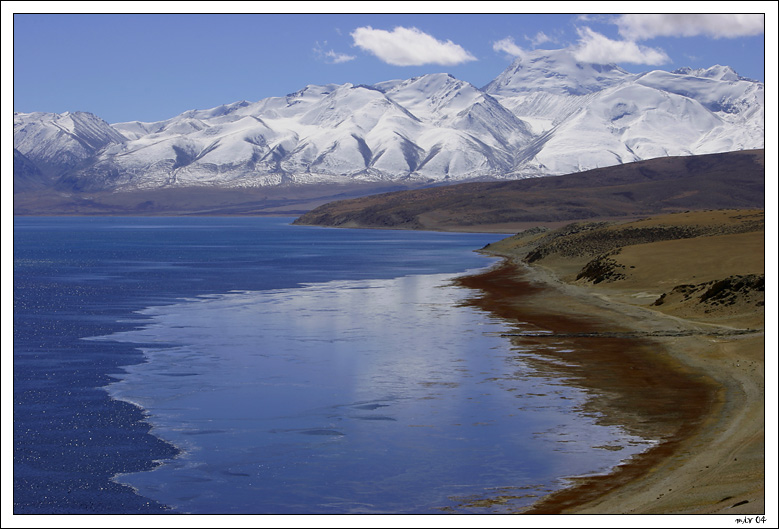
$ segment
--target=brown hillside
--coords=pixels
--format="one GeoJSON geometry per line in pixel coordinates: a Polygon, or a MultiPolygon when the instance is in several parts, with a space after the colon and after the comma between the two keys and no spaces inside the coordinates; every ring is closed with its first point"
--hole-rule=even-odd
{"type": "Polygon", "coordinates": [[[486,293],[484,307],[520,321],[533,321],[534,311],[581,319],[594,318],[606,329],[583,332],[574,327],[560,329],[536,339],[532,333],[516,333],[512,338],[521,349],[530,341],[568,336],[583,341],[581,360],[567,352],[562,358],[567,370],[581,366],[578,379],[592,389],[599,412],[628,427],[645,428],[660,442],[653,448],[621,464],[610,473],[576,478],[569,488],[541,499],[529,512],[596,514],[756,514],[765,512],[765,359],[767,351],[765,340],[765,242],[764,211],[755,209],[692,211],[654,216],[628,222],[580,222],[557,229],[531,229],[486,246],[484,252],[506,257],[515,267],[505,266],[468,280],[486,293]],[[646,345],[642,358],[649,363],[633,365],[628,360],[632,345],[618,342],[616,362],[600,356],[611,341],[629,337],[646,345]],[[696,384],[704,384],[706,397],[698,399],[687,392],[696,384]],[[684,373],[689,379],[680,385],[663,370],[673,364],[673,377],[684,373]],[[512,282],[525,281],[533,287],[532,291],[512,289],[512,282]],[[679,420],[678,413],[695,408],[699,411],[679,420]],[[611,378],[599,378],[611,364],[611,378]],[[504,273],[496,283],[490,278],[504,273]]]}
{"type": "Polygon", "coordinates": [[[690,210],[764,207],[764,149],[696,156],[660,158],[566,175],[510,181],[469,183],[390,193],[329,203],[319,207],[300,217],[295,223],[303,224],[348,227],[509,232],[540,224],[558,226],[573,221],[621,217],[626,218],[690,210]]]}
{"type": "Polygon", "coordinates": [[[553,270],[565,282],[593,288],[602,293],[609,293],[629,303],[649,307],[657,311],[690,319],[747,326],[760,326],[763,312],[765,260],[764,210],[708,210],[655,216],[627,223],[576,223],[554,230],[529,230],[489,245],[483,250],[522,260],[526,263],[553,270]]]}

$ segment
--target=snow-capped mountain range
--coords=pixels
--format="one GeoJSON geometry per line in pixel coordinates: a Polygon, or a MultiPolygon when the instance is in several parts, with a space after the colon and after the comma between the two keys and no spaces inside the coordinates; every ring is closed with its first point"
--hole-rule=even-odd
{"type": "Polygon", "coordinates": [[[128,190],[194,186],[253,187],[286,184],[401,181],[412,185],[480,179],[509,179],[567,173],[658,157],[712,153],[764,147],[764,84],[738,76],[729,66],[631,74],[614,65],[579,64],[568,51],[538,50],[521,57],[482,90],[447,74],[431,74],[406,80],[387,81],[370,86],[348,84],[305,87],[297,93],[253,102],[241,101],[207,110],[192,110],[164,121],[109,124],[88,112],[44,113],[14,113],[14,178],[20,189],[48,185],[77,190],[128,190]]]}

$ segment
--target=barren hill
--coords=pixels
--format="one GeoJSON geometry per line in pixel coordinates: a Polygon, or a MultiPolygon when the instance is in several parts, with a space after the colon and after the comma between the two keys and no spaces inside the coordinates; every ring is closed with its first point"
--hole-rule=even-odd
{"type": "Polygon", "coordinates": [[[763,208],[765,199],[764,149],[705,155],[659,158],[565,175],[512,181],[469,183],[390,193],[329,203],[312,210],[294,222],[298,224],[345,227],[510,232],[540,224],[557,226],[574,221],[633,217],[690,210],[737,208],[763,208]]]}
{"type": "MultiPolygon", "coordinates": [[[[519,332],[510,336],[521,351],[545,340],[577,339],[584,344],[595,341],[578,360],[572,348],[548,348],[552,355],[575,380],[591,381],[600,412],[639,428],[648,428],[657,439],[666,439],[636,459],[624,463],[615,473],[578,480],[577,486],[545,498],[530,512],[595,514],[612,513],[650,514],[726,514],[763,512],[765,501],[765,243],[764,210],[702,210],[660,215],[627,222],[579,222],[556,229],[531,229],[491,244],[482,251],[507,258],[504,264],[481,275],[462,278],[461,282],[486,294],[474,297],[474,304],[502,316],[529,322],[540,309],[575,318],[598,318],[604,326],[591,332],[573,327],[541,326],[542,333],[519,332]],[[598,373],[607,363],[596,355],[613,341],[627,338],[644,341],[646,365],[632,365],[619,376],[599,380],[598,373]],[[676,411],[694,401],[682,396],[693,380],[707,383],[717,397],[693,402],[699,413],[673,423],[676,411]],[[676,372],[692,376],[685,384],[654,378],[665,361],[676,362],[676,372]],[[658,391],[662,386],[670,390],[671,405],[648,420],[635,412],[663,401],[658,391]],[[515,286],[523,281],[537,289],[531,293],[515,286]]],[[[628,347],[622,347],[611,367],[625,367],[628,347]]]]}

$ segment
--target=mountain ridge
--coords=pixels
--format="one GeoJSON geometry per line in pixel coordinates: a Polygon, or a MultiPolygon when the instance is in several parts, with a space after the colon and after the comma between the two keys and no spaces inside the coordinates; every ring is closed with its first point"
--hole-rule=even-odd
{"type": "Polygon", "coordinates": [[[137,121],[109,124],[91,113],[14,113],[15,193],[43,188],[59,193],[105,193],[184,188],[225,188],[248,189],[309,185],[422,186],[474,180],[509,180],[569,173],[652,158],[762,148],[764,143],[764,84],[742,78],[727,66],[631,74],[616,66],[578,63],[567,50],[539,50],[523,55],[483,89],[442,72],[401,80],[386,81],[371,86],[350,84],[309,85],[294,93],[253,102],[239,101],[204,110],[190,110],[166,120],[146,123],[137,121]]]}

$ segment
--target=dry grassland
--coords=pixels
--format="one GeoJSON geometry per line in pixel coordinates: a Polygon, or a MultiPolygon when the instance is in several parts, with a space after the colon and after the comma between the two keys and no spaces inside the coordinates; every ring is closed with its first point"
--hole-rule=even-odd
{"type": "MultiPolygon", "coordinates": [[[[490,245],[483,251],[509,258],[531,283],[551,287],[516,302],[515,307],[554,307],[558,313],[573,317],[585,314],[620,329],[628,329],[652,343],[649,354],[658,360],[658,369],[672,368],[711,389],[708,400],[702,397],[698,416],[687,429],[657,416],[657,429],[677,425],[664,434],[667,448],[626,463],[609,477],[583,478],[573,488],[543,499],[530,512],[606,514],[753,514],[765,512],[765,360],[764,282],[765,266],[764,214],[762,210],[718,210],[662,215],[620,224],[603,223],[574,225],[554,230],[530,230],[490,245]]],[[[631,396],[627,388],[612,408],[615,415],[622,414],[631,396]]]]}

